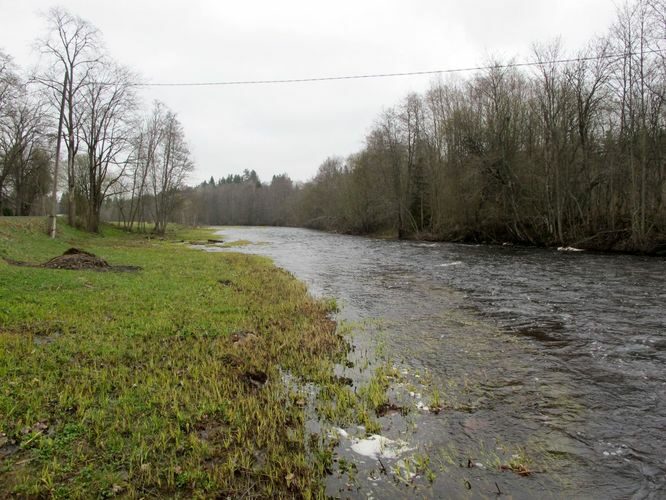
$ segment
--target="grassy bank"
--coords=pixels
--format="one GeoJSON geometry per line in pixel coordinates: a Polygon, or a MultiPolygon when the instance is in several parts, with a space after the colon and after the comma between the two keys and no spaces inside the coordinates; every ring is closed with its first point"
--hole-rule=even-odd
{"type": "Polygon", "coordinates": [[[306,435],[304,400],[290,380],[308,381],[334,388],[333,363],[344,355],[345,345],[328,316],[330,305],[310,298],[302,284],[264,258],[228,253],[207,253],[191,249],[175,240],[207,238],[208,234],[179,231],[164,240],[129,234],[108,226],[102,236],[85,234],[64,226],[53,242],[44,235],[45,220],[32,218],[0,218],[0,257],[41,263],[71,247],[84,248],[114,265],[141,266],[138,272],[75,271],[12,266],[0,260],[0,495],[75,497],[126,495],[131,497],[194,496],[322,496],[324,471],[330,466],[330,452],[324,438],[306,435]]]}

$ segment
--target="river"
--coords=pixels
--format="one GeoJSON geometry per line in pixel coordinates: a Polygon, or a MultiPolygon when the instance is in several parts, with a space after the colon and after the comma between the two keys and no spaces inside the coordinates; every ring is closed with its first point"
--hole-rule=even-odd
{"type": "MultiPolygon", "coordinates": [[[[342,308],[337,319],[357,323],[376,321],[368,340],[358,334],[356,344],[381,342],[383,352],[411,377],[423,378],[441,394],[443,410],[438,414],[417,411],[409,420],[387,416],[381,424],[429,457],[437,478],[431,483],[422,479],[407,484],[374,475],[375,462],[357,459],[359,470],[354,487],[331,480],[331,494],[358,498],[400,496],[493,498],[497,496],[561,498],[666,498],[666,259],[631,256],[560,252],[544,249],[380,240],[289,228],[233,228],[219,228],[224,240],[248,240],[254,244],[232,250],[268,256],[307,284],[314,295],[334,297],[342,308]],[[510,457],[530,458],[529,477],[498,469],[510,457]]],[[[354,461],[354,453],[342,442],[339,453],[354,461]]]]}

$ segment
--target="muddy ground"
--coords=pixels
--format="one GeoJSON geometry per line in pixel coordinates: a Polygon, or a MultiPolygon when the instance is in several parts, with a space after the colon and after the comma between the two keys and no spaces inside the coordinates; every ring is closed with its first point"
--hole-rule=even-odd
{"type": "Polygon", "coordinates": [[[111,265],[105,260],[89,252],[75,248],[70,248],[61,255],[53,258],[42,264],[18,261],[10,259],[5,259],[5,261],[12,265],[24,267],[30,267],[50,269],[75,270],[90,270],[102,272],[108,271],[125,272],[135,272],[140,270],[141,268],[137,266],[117,265],[111,265]]]}

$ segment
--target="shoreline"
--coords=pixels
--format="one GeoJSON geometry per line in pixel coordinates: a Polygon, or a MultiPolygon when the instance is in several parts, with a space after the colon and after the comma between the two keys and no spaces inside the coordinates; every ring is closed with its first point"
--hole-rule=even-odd
{"type": "Polygon", "coordinates": [[[312,434],[305,427],[311,411],[330,428],[361,425],[364,437],[380,430],[377,412],[387,404],[387,374],[379,367],[358,395],[335,372],[336,365],[344,363],[350,346],[331,317],[335,302],[311,298],[304,284],[265,258],[234,253],[203,253],[180,242],[207,239],[213,230],[176,228],[163,241],[105,226],[103,235],[92,235],[61,225],[58,240],[47,239],[42,218],[0,218],[0,258],[42,263],[71,247],[84,249],[115,265],[132,265],[142,269],[132,273],[17,267],[0,260],[4,283],[0,287],[0,370],[8,388],[0,393],[0,491],[19,496],[53,495],[80,498],[93,493],[112,496],[171,495],[322,496],[327,476],[333,469],[337,438],[324,431],[312,434]],[[313,402],[304,389],[317,387],[313,402]]]}
{"type": "MultiPolygon", "coordinates": [[[[336,234],[363,237],[388,241],[406,241],[430,243],[443,243],[467,245],[481,245],[495,247],[509,247],[561,251],[582,251],[588,253],[603,255],[628,255],[661,258],[666,257],[666,242],[655,242],[651,251],[629,249],[622,249],[599,246],[581,245],[580,242],[563,245],[559,244],[539,244],[517,241],[499,241],[473,237],[461,238],[443,238],[425,234],[412,234],[401,237],[394,231],[381,231],[366,233],[362,233],[331,230],[323,228],[304,226],[281,226],[308,229],[336,234]]],[[[263,227],[261,226],[246,226],[250,227],[263,227]]]]}

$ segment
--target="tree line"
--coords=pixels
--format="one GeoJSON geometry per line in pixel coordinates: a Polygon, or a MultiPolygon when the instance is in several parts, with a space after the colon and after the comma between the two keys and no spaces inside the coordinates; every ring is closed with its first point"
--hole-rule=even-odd
{"type": "Polygon", "coordinates": [[[287,174],[274,175],[269,183],[262,182],[255,171],[246,169],[240,174],[231,174],[217,181],[212,177],[198,186],[185,188],[182,192],[182,202],[175,214],[175,220],[184,224],[199,225],[255,225],[290,226],[300,225],[300,219],[296,216],[298,195],[303,186],[294,183],[287,174]]]}
{"type": "Polygon", "coordinates": [[[22,75],[9,55],[0,51],[0,215],[30,215],[48,213],[58,191],[63,193],[60,203],[69,224],[95,232],[99,231],[103,206],[110,198],[123,199],[123,221],[128,229],[149,221],[157,232],[163,232],[179,200],[186,176],[193,168],[183,128],[174,112],[158,101],[154,103],[151,111],[146,113],[136,94],[137,76],[128,68],[116,62],[105,50],[101,33],[89,22],[57,7],[46,14],[47,34],[35,42],[41,56],[39,65],[27,76],[22,75]],[[61,155],[64,165],[59,173],[61,155]]]}
{"type": "Polygon", "coordinates": [[[283,224],[362,234],[389,232],[398,236],[460,241],[513,242],[538,245],[569,245],[590,248],[649,251],[666,242],[665,94],[666,90],[666,3],[662,0],[638,0],[619,9],[617,19],[607,34],[574,55],[565,53],[560,42],[533,46],[534,66],[514,66],[511,61],[493,61],[489,68],[466,78],[434,82],[426,93],[410,93],[401,102],[380,114],[365,141],[365,148],[347,158],[327,158],[311,181],[297,186],[285,177],[275,178],[267,186],[248,178],[232,184],[209,182],[189,192],[195,217],[204,223],[239,224],[283,224]]]}
{"type": "Polygon", "coordinates": [[[48,193],[61,155],[64,163],[60,178],[61,204],[70,223],[96,232],[102,216],[121,221],[125,229],[150,228],[162,233],[170,220],[193,224],[290,225],[361,234],[383,233],[408,238],[579,246],[588,248],[650,251],[666,243],[665,95],[666,91],[666,0],[636,0],[621,7],[612,28],[576,54],[565,53],[560,42],[533,45],[534,64],[527,66],[497,60],[468,77],[435,81],[424,93],[411,93],[378,116],[361,150],[347,157],[326,158],[311,181],[295,184],[285,173],[264,184],[253,170],[187,187],[185,178],[193,168],[183,129],[175,114],[159,101],[145,113],[135,93],[135,74],[113,61],[104,49],[100,33],[90,23],[59,9],[49,11],[47,35],[37,43],[43,56],[41,65],[31,78],[22,77],[7,54],[0,54],[0,213],[10,214],[46,213],[54,195],[48,193]]]}

